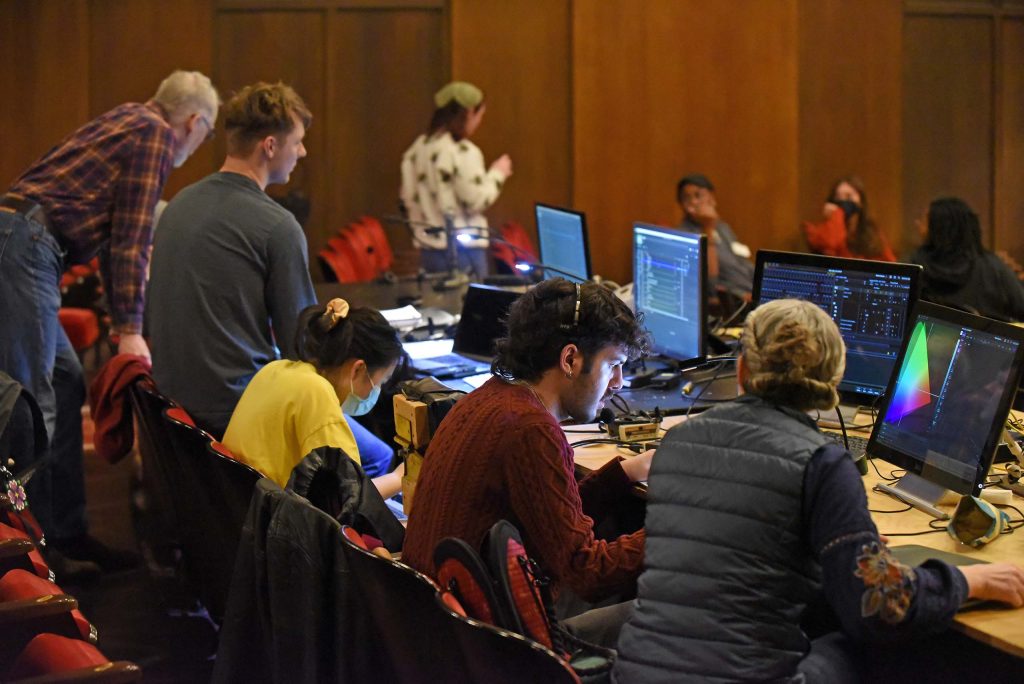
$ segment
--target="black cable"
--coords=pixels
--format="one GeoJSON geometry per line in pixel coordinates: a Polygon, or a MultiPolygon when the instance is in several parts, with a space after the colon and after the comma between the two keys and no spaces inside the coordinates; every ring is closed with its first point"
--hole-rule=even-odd
{"type": "Polygon", "coordinates": [[[629,414],[631,411],[628,403],[625,398],[616,392],[609,397],[609,402],[622,413],[629,414]]]}
{"type": "Polygon", "coordinates": [[[926,531],[897,533],[879,533],[887,537],[921,536],[945,531],[945,526],[937,528],[933,528],[926,531]]]}
{"type": "Polygon", "coordinates": [[[611,444],[620,447],[626,448],[637,453],[641,453],[651,448],[652,444],[655,448],[660,442],[660,440],[647,440],[640,442],[631,442],[609,438],[597,438],[593,439],[587,439],[574,442],[570,444],[573,448],[601,444],[611,444]]]}
{"type": "Polygon", "coordinates": [[[578,430],[563,428],[563,432],[569,433],[592,434],[605,434],[605,430],[578,430]]]}
{"type": "Polygon", "coordinates": [[[1021,516],[1021,520],[1008,520],[1008,532],[1012,532],[1017,529],[1024,527],[1024,512],[1009,503],[1002,506],[1011,509],[1021,516]]]}
{"type": "Polygon", "coordinates": [[[842,434],[844,446],[848,453],[850,449],[848,437],[844,419],[841,411],[839,405],[836,405],[835,409],[838,419],[842,434]]]}
{"type": "Polygon", "coordinates": [[[713,374],[710,380],[703,383],[700,388],[696,396],[692,397],[690,405],[685,414],[685,418],[688,419],[694,407],[707,387],[717,378],[720,371],[724,366],[722,362],[713,374]]]}
{"type": "Polygon", "coordinates": [[[744,300],[736,310],[736,311],[727,318],[719,323],[716,327],[725,328],[731,323],[749,306],[751,302],[744,300]]]}
{"type": "Polygon", "coordinates": [[[906,508],[890,510],[868,509],[869,513],[887,514],[885,513],[902,513],[910,510],[914,507],[909,505],[906,508]]]}

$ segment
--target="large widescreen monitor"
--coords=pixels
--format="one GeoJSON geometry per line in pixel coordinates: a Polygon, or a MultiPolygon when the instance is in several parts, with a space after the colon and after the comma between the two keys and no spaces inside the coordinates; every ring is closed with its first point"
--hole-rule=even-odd
{"type": "Polygon", "coordinates": [[[583,213],[537,203],[535,208],[541,264],[552,268],[544,270],[544,278],[563,277],[574,282],[582,282],[592,277],[585,215],[583,213]]]}
{"type": "Polygon", "coordinates": [[[897,485],[880,485],[881,489],[939,518],[949,517],[934,506],[946,488],[961,494],[978,495],[992,462],[1020,377],[1024,343],[1024,329],[925,302],[918,302],[911,317],[911,330],[900,351],[897,367],[872,432],[867,452],[908,471],[897,485]]]}
{"type": "Polygon", "coordinates": [[[702,363],[706,357],[705,285],[707,269],[706,236],[635,222],[633,233],[634,296],[636,313],[644,315],[644,325],[653,337],[652,350],[684,365],[702,363]]]}
{"type": "Polygon", "coordinates": [[[875,405],[889,382],[903,340],[908,328],[909,312],[918,298],[921,267],[916,265],[841,258],[818,255],[760,250],[757,254],[753,291],[753,305],[784,298],[804,299],[816,304],[829,314],[838,326],[847,349],[845,374],[839,386],[843,402],[875,405]]]}

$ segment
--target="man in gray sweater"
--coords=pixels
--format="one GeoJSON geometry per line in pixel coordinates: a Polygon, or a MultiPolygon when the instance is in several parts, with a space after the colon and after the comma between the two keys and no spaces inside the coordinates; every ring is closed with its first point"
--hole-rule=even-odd
{"type": "Polygon", "coordinates": [[[264,192],[268,185],[286,183],[298,160],[307,154],[302,140],[312,117],[303,100],[288,85],[258,83],[240,90],[224,107],[228,154],[221,169],[178,193],[162,215],[155,238],[146,314],[153,361],[153,375],[159,389],[184,407],[202,427],[220,439],[242,393],[252,376],[264,365],[291,351],[298,312],[316,301],[309,274],[306,238],[296,219],[264,192]]]}

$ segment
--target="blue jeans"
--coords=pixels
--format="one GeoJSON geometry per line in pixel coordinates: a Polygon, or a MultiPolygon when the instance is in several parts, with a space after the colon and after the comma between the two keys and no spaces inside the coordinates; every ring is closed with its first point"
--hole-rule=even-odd
{"type": "MultiPolygon", "coordinates": [[[[85,399],[85,387],[81,365],[58,319],[60,300],[59,282],[63,269],[63,254],[56,240],[42,225],[19,214],[0,210],[0,368],[30,391],[40,406],[50,441],[50,449],[45,461],[26,485],[30,506],[48,537],[55,540],[71,539],[86,533],[85,492],[82,456],[81,408],[85,399]]],[[[28,465],[18,463],[19,470],[28,465]]]]}
{"type": "Polygon", "coordinates": [[[389,472],[388,467],[392,460],[394,451],[391,447],[358,421],[346,416],[346,420],[353,434],[359,451],[361,465],[367,477],[374,478],[389,472]]]}

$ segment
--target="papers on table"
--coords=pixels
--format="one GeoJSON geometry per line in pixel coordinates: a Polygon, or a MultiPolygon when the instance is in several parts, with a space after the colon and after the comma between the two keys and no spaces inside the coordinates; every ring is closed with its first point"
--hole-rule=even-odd
{"type": "Polygon", "coordinates": [[[413,327],[419,324],[421,317],[421,313],[410,304],[400,308],[379,310],[380,312],[392,327],[399,328],[413,327]]]}

